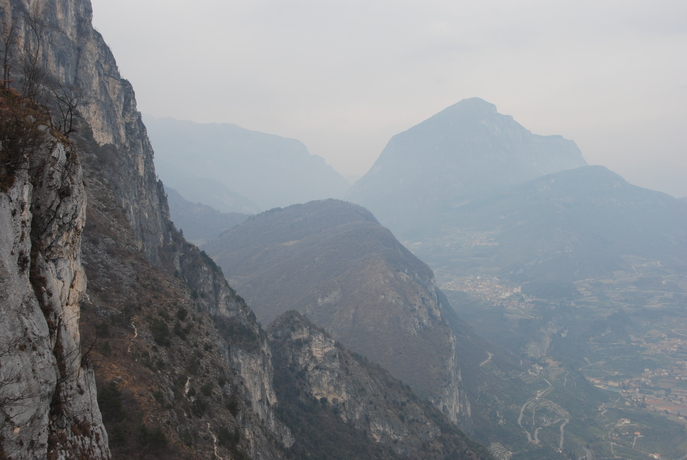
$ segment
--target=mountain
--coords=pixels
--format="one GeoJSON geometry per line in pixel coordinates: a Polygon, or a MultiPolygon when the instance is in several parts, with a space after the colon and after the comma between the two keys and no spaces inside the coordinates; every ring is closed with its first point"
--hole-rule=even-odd
{"type": "MultiPolygon", "coordinates": [[[[292,445],[316,445],[317,434],[295,436],[286,425],[275,388],[273,352],[268,337],[243,299],[229,286],[219,267],[203,252],[185,240],[172,224],[163,184],[156,179],[152,150],[129,83],[120,76],[113,56],[91,24],[92,9],[88,0],[41,0],[30,4],[22,0],[1,0],[3,58],[8,74],[0,87],[0,279],[2,316],[0,322],[0,458],[176,459],[189,458],[287,459],[292,445]]],[[[464,439],[436,410],[434,420],[449,427],[440,434],[464,439]]],[[[379,440],[372,440],[361,452],[366,455],[378,451],[379,440]]],[[[407,419],[413,414],[401,407],[394,413],[407,419]]],[[[459,440],[464,458],[476,458],[459,440]]],[[[308,423],[308,414],[302,413],[295,425],[308,423]]]]}
{"type": "MultiPolygon", "coordinates": [[[[436,372],[448,359],[458,376],[460,397],[465,400],[463,412],[456,419],[500,458],[519,451],[524,457],[538,455],[542,458],[563,458],[557,451],[561,437],[552,437],[551,421],[575,420],[575,425],[566,430],[569,449],[579,448],[579,439],[591,439],[589,434],[578,427],[582,411],[593,411],[607,399],[573,368],[555,378],[534,372],[536,364],[479,336],[471,326],[459,318],[446,297],[434,284],[432,273],[425,264],[412,255],[364,208],[337,200],[326,200],[274,210],[252,217],[204,247],[223,269],[240,294],[248,299],[262,323],[271,322],[270,331],[282,320],[279,314],[292,309],[300,311],[344,346],[389,370],[392,375],[408,383],[421,396],[428,397],[440,408],[444,408],[436,389],[451,374],[436,372]],[[525,434],[528,429],[530,438],[538,427],[521,423],[520,408],[531,407],[538,415],[538,424],[548,427],[547,442],[533,445],[525,434]],[[585,398],[576,397],[560,376],[566,377],[585,398]],[[542,396],[550,392],[555,385],[558,401],[542,396]]],[[[288,375],[298,374],[300,368],[290,365],[288,375]]],[[[281,343],[274,350],[277,357],[285,346],[281,343]]],[[[327,366],[311,364],[308,368],[317,370],[327,366]]],[[[276,376],[282,364],[276,364],[276,376]]]]}
{"type": "Polygon", "coordinates": [[[177,169],[156,159],[156,171],[163,180],[166,189],[174,189],[182,198],[191,202],[204,204],[224,213],[255,214],[261,212],[260,207],[249,199],[216,180],[205,177],[197,177],[184,168],[177,169]]]}
{"type": "Polygon", "coordinates": [[[509,116],[498,113],[494,105],[478,98],[463,100],[391,139],[368,173],[355,183],[345,198],[371,210],[383,224],[399,235],[405,237],[444,225],[443,217],[456,208],[488,193],[500,190],[507,185],[520,184],[545,174],[587,165],[575,143],[558,136],[541,136],[532,134],[509,116]]]}
{"type": "Polygon", "coordinates": [[[237,225],[247,219],[250,215],[232,212],[228,213],[218,211],[209,206],[198,203],[194,204],[186,200],[175,190],[169,187],[165,186],[170,212],[170,216],[172,221],[178,229],[182,230],[186,239],[196,244],[202,244],[217,237],[223,232],[237,225]]]}
{"type": "Polygon", "coordinates": [[[260,322],[268,323],[283,312],[294,309],[305,314],[348,348],[378,363],[412,387],[421,396],[430,399],[454,421],[460,420],[469,427],[470,409],[464,394],[457,364],[455,338],[442,313],[433,274],[429,268],[406,249],[365,208],[335,200],[324,200],[272,210],[253,217],[203,247],[221,267],[230,281],[255,309],[260,322]]]}
{"type": "Polygon", "coordinates": [[[195,196],[186,195],[184,174],[193,175],[199,178],[215,180],[255,203],[262,209],[267,209],[326,198],[341,198],[349,187],[348,182],[332,168],[319,156],[309,154],[308,150],[300,141],[248,130],[232,124],[201,124],[167,118],[145,117],[146,125],[156,153],[156,165],[160,168],[162,181],[167,181],[187,199],[204,203],[222,210],[214,205],[198,189],[195,196]],[[174,177],[166,177],[167,171],[173,169],[184,172],[180,177],[177,171],[174,177]]]}
{"type": "Polygon", "coordinates": [[[161,455],[171,458],[222,455],[280,458],[281,449],[293,442],[290,432],[276,417],[270,352],[266,337],[249,308],[228,285],[215,265],[195,247],[185,242],[172,225],[162,184],[156,180],[153,156],[130,84],[120,76],[113,56],[91,24],[92,9],[88,0],[45,0],[29,4],[20,0],[2,2],[3,61],[12,63],[10,78],[2,90],[2,205],[2,311],[0,409],[3,413],[0,429],[3,458],[148,458],[161,455]],[[188,341],[190,331],[200,336],[188,341]]]}
{"type": "Polygon", "coordinates": [[[681,352],[687,329],[682,320],[687,299],[687,209],[683,202],[667,195],[634,186],[602,166],[587,166],[573,143],[556,136],[536,137],[481,99],[464,100],[407,131],[393,137],[369,173],[353,186],[346,198],[366,206],[435,272],[438,285],[456,312],[468,325],[449,319],[460,347],[474,350],[474,342],[462,338],[460,331],[471,329],[498,348],[512,351],[517,357],[496,354],[487,342],[478,348],[488,350],[489,358],[477,363],[479,352],[461,354],[460,366],[471,403],[476,428],[491,435],[481,439],[502,459],[518,453],[521,458],[602,457],[617,454],[632,458],[643,455],[621,429],[614,435],[618,448],[610,454],[597,443],[595,433],[622,417],[633,420],[635,431],[652,434],[652,441],[640,449],[679,459],[686,453],[681,446],[687,436],[675,419],[687,406],[660,385],[678,389],[683,376],[670,370],[687,364],[681,352]],[[510,379],[472,378],[498,359],[500,363],[490,374],[506,372],[510,379]],[[540,385],[536,399],[521,393],[523,385],[540,385]],[[524,374],[517,370],[518,358],[533,364],[524,374]],[[658,394],[661,404],[645,404],[658,394]],[[499,421],[495,431],[487,421],[499,421]],[[661,335],[660,345],[655,345],[655,334],[661,335]],[[536,437],[548,430],[548,437],[536,437]]]}
{"type": "Polygon", "coordinates": [[[279,410],[287,424],[298,438],[300,433],[309,434],[295,442],[287,454],[288,458],[349,459],[395,459],[400,457],[431,459],[473,459],[490,457],[486,449],[470,441],[453,424],[447,423],[439,410],[426,401],[420,400],[400,381],[391,377],[388,372],[359,355],[349,352],[322,329],[317,327],[301,314],[291,311],[280,316],[270,325],[268,332],[274,353],[276,391],[283,403],[279,410]]]}
{"type": "Polygon", "coordinates": [[[448,228],[439,241],[428,238],[413,246],[417,254],[439,266],[449,267],[454,273],[487,270],[499,276],[521,281],[534,280],[561,280],[574,281],[592,278],[605,278],[620,270],[635,274],[634,266],[657,262],[666,270],[687,271],[687,206],[668,195],[632,185],[616,174],[601,166],[588,166],[543,176],[529,182],[471,202],[455,209],[444,219],[448,228]]]}

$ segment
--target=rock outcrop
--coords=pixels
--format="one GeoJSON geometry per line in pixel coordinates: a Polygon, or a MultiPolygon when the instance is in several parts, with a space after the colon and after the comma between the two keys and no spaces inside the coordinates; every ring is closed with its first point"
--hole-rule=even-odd
{"type": "Polygon", "coordinates": [[[31,109],[31,104],[10,90],[2,89],[2,145],[0,149],[3,189],[0,195],[0,289],[2,293],[0,330],[0,456],[13,459],[36,458],[109,458],[108,440],[97,404],[94,372],[85,356],[81,354],[79,322],[81,299],[86,289],[86,279],[81,263],[81,236],[86,214],[86,196],[82,179],[82,169],[75,151],[68,142],[53,137],[45,124],[38,122],[40,115],[31,109]],[[9,130],[7,125],[11,122],[26,126],[19,132],[9,130]],[[16,142],[12,136],[25,136],[16,142]],[[32,144],[26,151],[20,146],[32,144]]]}
{"type": "Polygon", "coordinates": [[[294,311],[286,313],[275,320],[268,330],[275,354],[275,371],[277,375],[278,391],[285,395],[287,420],[297,417],[299,411],[307,411],[310,420],[317,418],[322,426],[312,427],[305,423],[294,427],[296,435],[295,451],[309,447],[308,430],[318,429],[330,431],[313,448],[336,449],[342,457],[352,456],[355,449],[370,444],[366,453],[374,451],[374,458],[472,459],[486,453],[473,443],[469,448],[463,434],[453,425],[444,421],[444,417],[430,404],[417,398],[408,387],[392,377],[385,370],[346,350],[322,329],[315,326],[304,316],[294,311]],[[354,438],[354,445],[346,444],[347,436],[354,438]],[[301,432],[305,439],[298,438],[301,432]]]}

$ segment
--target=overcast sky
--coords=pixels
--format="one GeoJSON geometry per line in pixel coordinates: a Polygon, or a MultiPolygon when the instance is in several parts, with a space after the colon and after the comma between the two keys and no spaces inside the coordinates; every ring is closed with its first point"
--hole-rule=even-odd
{"type": "Polygon", "coordinates": [[[477,96],[497,105],[499,112],[510,115],[535,134],[559,134],[576,142],[589,163],[605,165],[633,183],[681,197],[687,195],[687,0],[620,1],[490,0],[473,1],[433,0],[93,0],[94,23],[112,49],[124,78],[131,80],[136,92],[140,112],[202,122],[226,122],[303,141],[312,153],[322,156],[343,175],[362,175],[368,170],[392,135],[405,130],[462,99],[477,96]]]}

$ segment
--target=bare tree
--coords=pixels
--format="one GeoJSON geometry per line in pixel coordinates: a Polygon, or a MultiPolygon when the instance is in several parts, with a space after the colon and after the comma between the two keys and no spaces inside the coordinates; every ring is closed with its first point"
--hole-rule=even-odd
{"type": "Polygon", "coordinates": [[[59,112],[59,116],[51,115],[51,122],[52,128],[57,130],[66,136],[76,131],[77,125],[77,109],[81,101],[81,93],[78,88],[72,89],[65,88],[62,84],[59,83],[50,89],[53,96],[57,112],[59,112]]]}
{"type": "Polygon", "coordinates": [[[9,87],[11,80],[11,69],[13,61],[13,48],[16,44],[15,29],[16,31],[15,25],[13,21],[8,24],[3,21],[2,24],[2,51],[2,66],[3,70],[2,87],[9,87]]]}
{"type": "Polygon", "coordinates": [[[35,102],[41,103],[42,87],[45,76],[45,71],[41,61],[42,47],[44,36],[44,24],[36,14],[29,14],[26,19],[27,29],[23,42],[21,59],[23,79],[22,84],[22,92],[26,97],[35,102]]]}

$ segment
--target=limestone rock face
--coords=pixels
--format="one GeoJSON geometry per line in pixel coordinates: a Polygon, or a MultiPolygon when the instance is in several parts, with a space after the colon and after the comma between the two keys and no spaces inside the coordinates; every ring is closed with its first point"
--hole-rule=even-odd
{"type": "MultiPolygon", "coordinates": [[[[153,151],[147,138],[145,128],[136,107],[134,91],[128,81],[121,78],[114,58],[100,34],[92,28],[92,8],[89,0],[0,0],[7,22],[13,21],[16,28],[16,40],[19,44],[31,39],[31,16],[40,33],[39,64],[45,76],[45,82],[66,89],[72,96],[78,96],[78,109],[87,126],[81,127],[91,131],[93,137],[100,146],[109,146],[109,155],[104,159],[103,172],[111,182],[132,226],[140,249],[152,260],[158,260],[157,248],[163,243],[165,224],[170,217],[160,198],[164,196],[158,189],[153,164],[153,151]]],[[[15,79],[19,85],[24,77],[18,74],[15,79]]]]}
{"type": "Polygon", "coordinates": [[[275,436],[286,446],[292,445],[293,440],[291,434],[282,423],[278,421],[274,413],[274,408],[278,403],[273,387],[272,365],[271,352],[265,335],[252,311],[228,284],[218,267],[194,246],[186,243],[169,245],[162,250],[174,257],[174,266],[198,295],[197,301],[202,304],[207,312],[214,317],[221,332],[228,322],[231,326],[225,331],[230,334],[238,328],[254,337],[250,347],[227,347],[224,354],[230,367],[234,369],[242,379],[245,399],[250,400],[252,409],[275,436]]]}
{"type": "Polygon", "coordinates": [[[50,137],[47,143],[38,150],[31,152],[16,174],[13,185],[0,198],[0,283],[2,314],[0,321],[0,406],[2,421],[0,432],[4,454],[13,459],[34,458],[109,458],[108,439],[102,423],[97,403],[94,374],[80,350],[79,304],[86,287],[86,279],[81,263],[81,234],[85,219],[86,197],[82,179],[82,171],[75,152],[50,137]]]}
{"type": "Polygon", "coordinates": [[[275,356],[275,371],[281,384],[280,392],[297,394],[297,406],[306,407],[310,414],[321,411],[365,433],[367,440],[378,446],[386,446],[389,451],[379,450],[374,458],[477,458],[476,454],[468,449],[461,439],[462,435],[454,425],[439,421],[445,418],[430,404],[421,401],[404,385],[378,366],[371,364],[361,357],[353,355],[339,344],[327,333],[310,322],[305,316],[293,311],[286,313],[275,320],[268,329],[275,356]]]}

